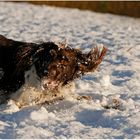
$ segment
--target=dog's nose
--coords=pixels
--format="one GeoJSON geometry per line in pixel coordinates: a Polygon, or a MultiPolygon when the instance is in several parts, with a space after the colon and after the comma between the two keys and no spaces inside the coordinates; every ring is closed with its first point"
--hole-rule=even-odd
{"type": "Polygon", "coordinates": [[[42,85],[42,88],[45,90],[51,87],[52,83],[51,81],[47,80],[48,81],[44,81],[42,85]]]}
{"type": "Polygon", "coordinates": [[[51,81],[46,81],[48,82],[43,83],[43,87],[46,89],[53,84],[52,83],[51,81]]]}
{"type": "Polygon", "coordinates": [[[42,84],[42,89],[44,90],[48,89],[46,90],[51,89],[52,89],[56,88],[59,84],[55,81],[48,79],[50,80],[44,80],[42,84]]]}
{"type": "Polygon", "coordinates": [[[42,85],[44,89],[47,89],[48,88],[48,84],[47,83],[43,83],[43,85],[42,85]]]}

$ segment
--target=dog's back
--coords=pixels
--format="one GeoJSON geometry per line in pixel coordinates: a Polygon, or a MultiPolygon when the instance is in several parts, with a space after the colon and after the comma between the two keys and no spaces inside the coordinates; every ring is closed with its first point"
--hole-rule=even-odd
{"type": "Polygon", "coordinates": [[[6,64],[10,63],[13,58],[14,55],[17,48],[21,45],[26,44],[24,42],[16,41],[9,39],[5,38],[4,36],[0,35],[0,68],[6,69],[5,68],[6,64]]]}
{"type": "MultiPolygon", "coordinates": [[[[9,39],[5,38],[4,36],[0,35],[0,91],[2,90],[3,92],[3,90],[8,92],[12,87],[15,91],[17,88],[17,87],[14,82],[17,81],[15,77],[12,76],[13,72],[15,69],[15,63],[14,65],[15,61],[14,60],[16,55],[16,51],[18,47],[26,43],[18,41],[16,41],[9,39]]],[[[19,78],[21,78],[20,75],[19,78]]]]}

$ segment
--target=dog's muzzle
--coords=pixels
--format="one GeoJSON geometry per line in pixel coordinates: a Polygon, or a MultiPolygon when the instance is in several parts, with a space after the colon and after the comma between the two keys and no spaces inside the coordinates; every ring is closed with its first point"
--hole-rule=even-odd
{"type": "Polygon", "coordinates": [[[42,90],[51,90],[56,89],[59,85],[60,84],[56,81],[49,79],[43,79],[41,85],[42,90]]]}

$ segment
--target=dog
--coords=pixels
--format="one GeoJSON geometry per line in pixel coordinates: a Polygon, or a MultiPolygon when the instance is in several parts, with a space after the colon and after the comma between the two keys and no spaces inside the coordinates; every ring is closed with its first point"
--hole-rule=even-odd
{"type": "Polygon", "coordinates": [[[101,51],[98,47],[93,49],[88,53],[82,53],[82,51],[70,47],[63,43],[57,44],[53,42],[31,43],[19,41],[12,40],[7,38],[0,34],[0,103],[3,103],[10,99],[12,99],[23,104],[28,104],[31,102],[35,102],[39,103],[41,98],[44,100],[40,102],[45,102],[46,100],[50,100],[48,95],[52,95],[54,98],[60,95],[58,91],[70,84],[73,80],[80,77],[88,72],[93,72],[98,66],[102,62],[107,50],[104,46],[101,51]],[[24,96],[22,93],[27,87],[33,87],[36,89],[40,88],[42,92],[36,92],[35,96],[29,101],[29,97],[33,96],[33,91],[29,92],[24,92],[24,96]]]}

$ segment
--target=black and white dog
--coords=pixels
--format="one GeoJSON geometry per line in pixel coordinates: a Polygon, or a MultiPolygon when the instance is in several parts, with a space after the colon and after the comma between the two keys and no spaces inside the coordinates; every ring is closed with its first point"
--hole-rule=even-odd
{"type": "Polygon", "coordinates": [[[45,102],[45,100],[49,100],[47,95],[52,94],[53,96],[57,96],[56,93],[59,94],[58,90],[64,87],[69,83],[75,79],[88,72],[93,72],[101,62],[106,52],[106,48],[104,46],[102,50],[99,50],[97,47],[86,54],[83,53],[79,50],[64,46],[65,44],[56,45],[55,43],[51,42],[45,42],[40,44],[32,43],[28,43],[19,41],[15,41],[11,39],[8,39],[0,34],[0,93],[0,104],[12,98],[14,100],[19,102],[24,105],[25,104],[30,104],[29,102],[39,102],[40,98],[45,99],[40,102],[45,102]],[[27,87],[41,88],[43,92],[37,92],[35,97],[32,98],[31,101],[29,99],[33,94],[25,91],[24,96],[21,94],[25,88],[23,89],[24,85],[30,85],[27,87]],[[20,101],[21,99],[22,97],[22,101],[20,101]]]}

